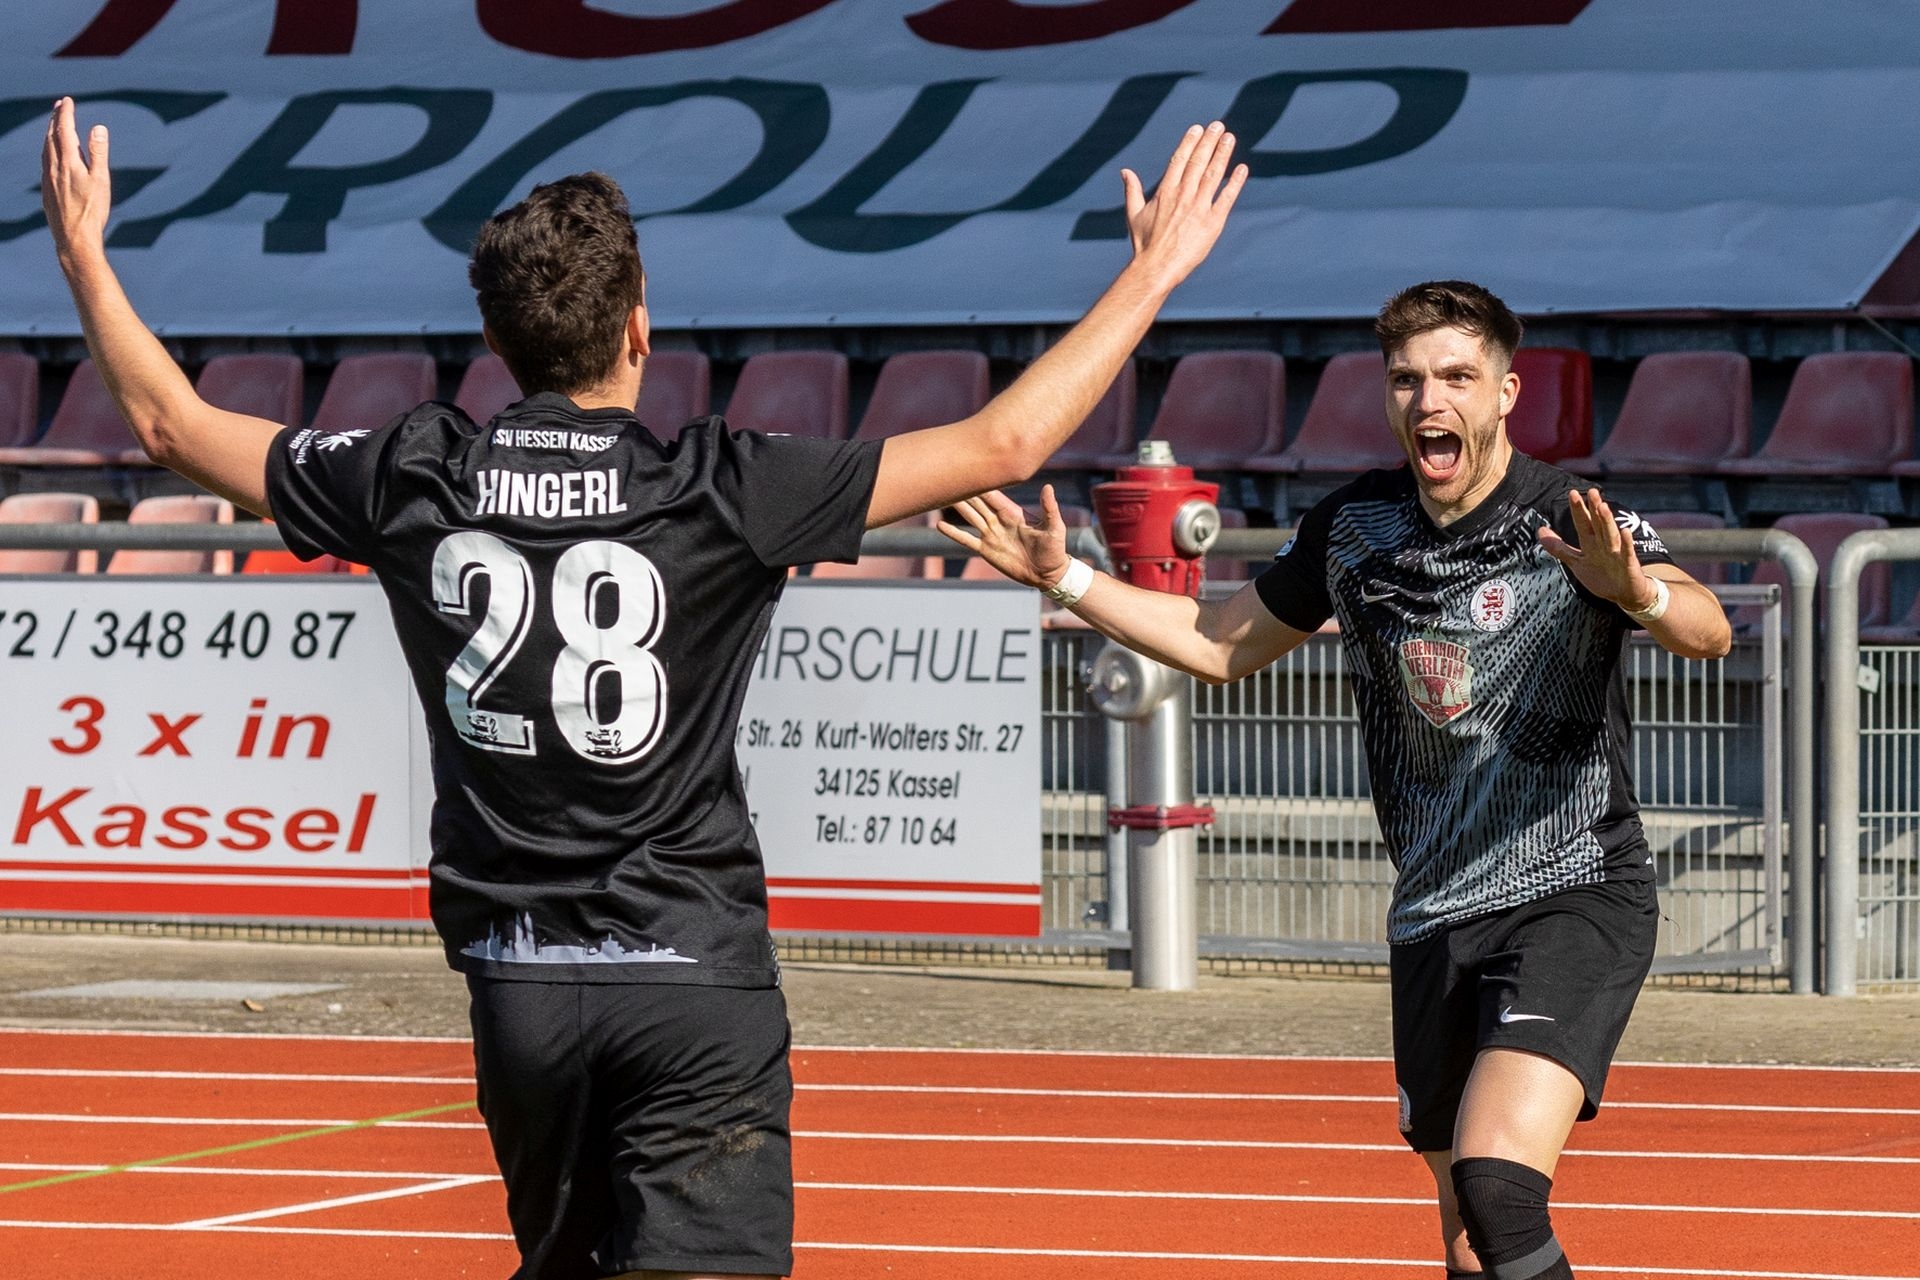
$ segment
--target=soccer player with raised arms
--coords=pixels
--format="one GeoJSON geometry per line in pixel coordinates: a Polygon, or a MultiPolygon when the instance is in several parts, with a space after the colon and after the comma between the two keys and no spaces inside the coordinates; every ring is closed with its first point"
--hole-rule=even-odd
{"type": "Polygon", "coordinates": [[[479,1099],[506,1185],[522,1280],[787,1274],[791,1267],[792,1207],[786,1012],[768,928],[763,868],[732,746],[752,663],[791,565],[856,557],[862,532],[1032,475],[1092,410],[1171,292],[1209,253],[1247,176],[1221,124],[1187,130],[1151,200],[1133,173],[1122,172],[1134,255],[1085,318],[999,397],[967,420],[872,443],[736,433],[709,417],[664,446],[633,416],[650,341],[642,269],[627,201],[610,178],[588,173],[546,184],[484,225],[469,264],[487,337],[529,396],[485,426],[440,403],[328,438],[209,406],[136,315],[108,264],[103,239],[110,203],[107,131],[96,125],[81,148],[71,99],[58,101],[47,131],[42,201],[94,360],[140,443],[153,459],[277,524],[297,554],[348,557],[376,570],[430,728],[435,780],[430,905],[450,962],[470,984],[479,1099]]]}
{"type": "Polygon", "coordinates": [[[1388,918],[1395,1064],[1404,1137],[1433,1171],[1450,1276],[1553,1280],[1573,1275],[1549,1221],[1550,1178],[1574,1122],[1597,1113],[1609,1064],[1656,947],[1653,869],[1627,770],[1628,725],[1622,659],[1626,634],[1636,626],[1682,657],[1721,657],[1732,637],[1716,598],[1673,564],[1655,530],[1565,473],[1513,450],[1505,423],[1523,389],[1510,366],[1523,326],[1503,302],[1478,284],[1444,280],[1411,287],[1387,302],[1375,325],[1386,360],[1385,412],[1409,465],[1368,473],[1312,508],[1269,569],[1230,598],[1210,602],[1134,588],[1069,557],[1050,488],[1039,528],[997,492],[960,505],[968,527],[941,526],[1011,577],[1044,590],[1111,638],[1211,683],[1230,682],[1280,658],[1335,616],[1361,717],[1379,823],[1398,872],[1388,918]]]}

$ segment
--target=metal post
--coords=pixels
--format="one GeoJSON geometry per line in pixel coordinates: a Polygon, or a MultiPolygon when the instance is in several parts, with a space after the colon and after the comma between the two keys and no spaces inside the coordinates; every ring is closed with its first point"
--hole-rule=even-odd
{"type": "Polygon", "coordinates": [[[1859,583],[1866,566],[1879,560],[1920,558],[1920,529],[1862,531],[1843,540],[1829,567],[1827,589],[1826,749],[1827,769],[1826,824],[1826,940],[1824,993],[1834,996],[1854,996],[1857,989],[1860,872],[1859,583]]]}
{"type": "Polygon", "coordinates": [[[1211,820],[1212,811],[1193,805],[1191,678],[1118,645],[1108,644],[1094,660],[1090,696],[1103,713],[1126,726],[1126,804],[1111,811],[1110,825],[1125,832],[1132,981],[1134,988],[1189,991],[1198,984],[1197,827],[1211,820]]]}
{"type": "Polygon", "coordinates": [[[1818,889],[1817,857],[1819,825],[1815,783],[1816,667],[1815,661],[1818,564],[1810,549],[1798,537],[1776,530],[1767,530],[1761,544],[1761,554],[1782,564],[1788,578],[1791,631],[1788,642],[1790,716],[1788,892],[1789,972],[1791,991],[1808,995],[1816,989],[1818,927],[1816,905],[1818,889]]]}

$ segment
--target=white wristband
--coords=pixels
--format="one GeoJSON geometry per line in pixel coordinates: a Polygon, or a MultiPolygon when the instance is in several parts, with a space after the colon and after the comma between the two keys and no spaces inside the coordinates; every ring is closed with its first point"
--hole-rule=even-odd
{"type": "Polygon", "coordinates": [[[1064,606],[1071,606],[1080,600],[1090,588],[1095,578],[1095,572],[1091,565],[1079,558],[1070,558],[1065,572],[1054,585],[1043,589],[1043,593],[1050,599],[1064,606]]]}
{"type": "Polygon", "coordinates": [[[1668,585],[1660,578],[1649,575],[1654,585],[1655,592],[1653,601],[1646,609],[1639,611],[1623,609],[1627,616],[1636,622],[1644,624],[1659,620],[1667,611],[1671,595],[1668,585]]]}

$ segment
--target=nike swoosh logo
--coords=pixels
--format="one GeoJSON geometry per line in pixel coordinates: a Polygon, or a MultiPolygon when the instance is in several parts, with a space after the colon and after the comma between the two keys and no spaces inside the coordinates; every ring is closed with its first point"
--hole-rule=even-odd
{"type": "Polygon", "coordinates": [[[1538,1015],[1519,1013],[1514,1013],[1509,1007],[1502,1010],[1499,1016],[1499,1022],[1503,1024],[1530,1020],[1557,1021],[1553,1018],[1545,1015],[1538,1015]]]}
{"type": "Polygon", "coordinates": [[[1375,603],[1384,601],[1392,598],[1394,593],[1390,592],[1376,594],[1363,589],[1360,595],[1364,603],[1375,603]]]}

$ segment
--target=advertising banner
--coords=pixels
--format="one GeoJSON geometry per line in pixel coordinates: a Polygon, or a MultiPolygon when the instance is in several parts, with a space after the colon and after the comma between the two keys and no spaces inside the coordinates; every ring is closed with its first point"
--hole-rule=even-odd
{"type": "Polygon", "coordinates": [[[78,327],[53,262],[34,187],[45,116],[56,94],[78,96],[82,121],[112,127],[117,205],[109,247],[146,319],[167,334],[477,332],[463,261],[475,227],[543,179],[597,167],[624,183],[638,217],[655,324],[669,328],[1058,322],[1080,315],[1127,255],[1117,170],[1126,164],[1152,182],[1184,125],[1220,116],[1237,132],[1253,176],[1225,239],[1165,312],[1170,319],[1369,316],[1390,292],[1425,277],[1476,278],[1526,312],[1674,309],[1835,309],[1854,305],[1920,225],[1920,161],[1909,123],[1920,100],[1920,30],[1907,7],[1864,0],[1769,6],[1725,0],[1446,0],[1358,4],[1335,0],[696,0],[90,0],[10,9],[0,72],[0,334],[74,334],[78,327]]]}
{"type": "MultiPolygon", "coordinates": [[[[432,787],[424,726],[378,585],[367,578],[123,579],[0,578],[0,679],[9,721],[0,754],[0,913],[208,919],[425,922],[432,787]]],[[[739,754],[766,859],[774,927],[818,931],[1033,935],[1040,931],[1039,627],[1035,593],[992,585],[801,584],[786,596],[758,664],[739,735],[739,754]]]]}

